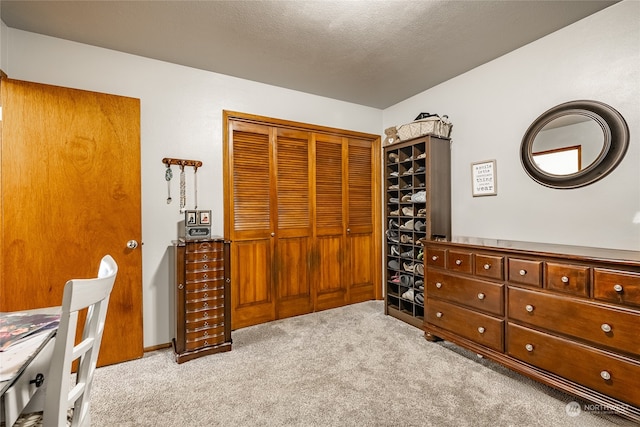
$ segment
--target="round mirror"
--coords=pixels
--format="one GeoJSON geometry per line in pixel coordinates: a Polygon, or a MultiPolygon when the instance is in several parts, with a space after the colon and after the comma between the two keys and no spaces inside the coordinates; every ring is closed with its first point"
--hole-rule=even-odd
{"type": "Polygon", "coordinates": [[[552,108],[537,118],[525,133],[521,146],[521,162],[528,175],[538,183],[553,188],[575,188],[587,185],[601,179],[613,170],[623,158],[628,146],[629,134],[627,125],[623,117],[612,107],[596,101],[572,101],[552,108]]]}

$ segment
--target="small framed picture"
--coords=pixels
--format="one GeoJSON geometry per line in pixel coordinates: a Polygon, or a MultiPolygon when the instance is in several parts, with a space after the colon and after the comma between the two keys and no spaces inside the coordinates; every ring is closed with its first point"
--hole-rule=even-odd
{"type": "Polygon", "coordinates": [[[471,164],[472,180],[472,197],[497,195],[496,164],[496,160],[487,160],[489,161],[476,162],[471,164]]]}
{"type": "Polygon", "coordinates": [[[190,225],[196,225],[197,223],[197,211],[193,210],[188,210],[186,211],[185,212],[185,225],[189,226],[190,225]]]}
{"type": "Polygon", "coordinates": [[[210,219],[211,211],[209,210],[205,210],[203,211],[198,211],[199,215],[199,224],[202,225],[210,225],[210,219]]]}

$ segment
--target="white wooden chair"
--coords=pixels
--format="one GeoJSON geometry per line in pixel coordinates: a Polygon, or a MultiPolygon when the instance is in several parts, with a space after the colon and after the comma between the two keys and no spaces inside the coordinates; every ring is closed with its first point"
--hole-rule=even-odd
{"type": "Polygon", "coordinates": [[[14,426],[33,426],[58,427],[67,425],[76,426],[90,426],[90,392],[104,328],[109,299],[116,278],[118,267],[111,255],[105,255],[101,261],[97,278],[87,279],[74,279],[67,282],[64,289],[61,317],[48,376],[45,381],[44,396],[44,406],[37,400],[29,404],[14,426]],[[88,308],[82,335],[82,341],[74,346],[78,321],[78,311],[88,308]],[[79,358],[78,370],[73,385],[71,371],[72,363],[79,358]],[[31,409],[44,409],[38,412],[28,413],[31,409]]]}

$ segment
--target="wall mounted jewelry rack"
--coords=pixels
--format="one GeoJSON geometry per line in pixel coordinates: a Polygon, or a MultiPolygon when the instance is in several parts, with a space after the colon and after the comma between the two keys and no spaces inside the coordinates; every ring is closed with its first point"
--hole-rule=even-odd
{"type": "Polygon", "coordinates": [[[168,166],[175,165],[179,165],[182,169],[185,165],[186,166],[194,167],[196,169],[202,166],[203,164],[201,161],[195,160],[178,159],[170,158],[164,158],[163,157],[162,162],[168,166]]]}

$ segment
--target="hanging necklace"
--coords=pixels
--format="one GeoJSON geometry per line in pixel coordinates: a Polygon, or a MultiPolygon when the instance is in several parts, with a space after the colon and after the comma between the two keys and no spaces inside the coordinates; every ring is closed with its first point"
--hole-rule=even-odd
{"type": "Polygon", "coordinates": [[[170,182],[173,176],[173,173],[170,167],[170,163],[169,165],[168,162],[166,166],[167,168],[165,172],[165,179],[167,182],[168,187],[167,188],[168,192],[168,196],[165,203],[169,204],[172,202],[171,193],[171,184],[170,182]]]}
{"type": "Polygon", "coordinates": [[[194,182],[194,209],[197,209],[198,207],[198,190],[197,173],[198,167],[196,166],[194,166],[194,178],[193,176],[194,182]]]}
{"type": "Polygon", "coordinates": [[[186,204],[186,183],[185,178],[184,163],[181,163],[180,166],[181,171],[180,174],[180,211],[182,214],[185,210],[186,204]]]}

